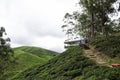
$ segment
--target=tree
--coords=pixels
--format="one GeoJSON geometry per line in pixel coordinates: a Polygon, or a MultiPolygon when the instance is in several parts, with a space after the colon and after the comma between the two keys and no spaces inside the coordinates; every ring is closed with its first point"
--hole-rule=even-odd
{"type": "Polygon", "coordinates": [[[13,52],[10,46],[10,40],[11,42],[10,38],[4,38],[4,37],[6,34],[6,32],[4,27],[0,27],[0,80],[6,80],[5,76],[4,78],[5,73],[10,65],[13,61],[13,52]]]}
{"type": "Polygon", "coordinates": [[[80,0],[79,3],[82,8],[82,11],[81,12],[77,11],[73,12],[73,14],[71,14],[67,13],[64,18],[66,19],[65,22],[66,23],[64,27],[63,28],[65,27],[67,29],[66,32],[69,31],[69,30],[68,26],[69,27],[72,25],[72,30],[70,30],[72,34],[74,33],[74,34],[76,33],[85,38],[94,39],[95,39],[100,36],[106,36],[111,35],[114,31],[115,33],[115,28],[117,27],[114,22],[110,19],[109,15],[114,15],[114,13],[118,13],[117,12],[113,5],[117,0],[80,0]],[[74,26],[73,24],[69,24],[72,23],[74,23],[74,26]]]}
{"type": "Polygon", "coordinates": [[[90,20],[91,24],[92,25],[89,25],[91,30],[90,34],[92,39],[96,38],[95,37],[95,27],[93,23],[94,23],[95,19],[95,1],[93,0],[80,0],[80,5],[81,3],[84,8],[87,14],[91,16],[90,17],[91,21],[90,20]]]}
{"type": "Polygon", "coordinates": [[[97,28],[100,30],[98,31],[97,29],[97,32],[102,33],[102,35],[107,35],[105,36],[109,35],[105,33],[108,33],[109,29],[108,31],[109,27],[113,27],[109,25],[109,26],[108,28],[108,24],[111,23],[109,16],[109,14],[117,13],[114,11],[116,11],[114,7],[113,8],[113,4],[118,0],[80,0],[80,5],[82,5],[87,14],[91,16],[91,27],[90,25],[91,29],[91,37],[93,38],[97,37],[95,36],[96,32],[95,34],[97,28]]]}

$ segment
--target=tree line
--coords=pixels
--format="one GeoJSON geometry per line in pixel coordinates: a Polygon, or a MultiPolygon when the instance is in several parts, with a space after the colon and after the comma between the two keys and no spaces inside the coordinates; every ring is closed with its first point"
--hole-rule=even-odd
{"type": "Polygon", "coordinates": [[[11,41],[9,37],[6,38],[3,36],[7,35],[6,31],[4,27],[0,27],[0,80],[6,80],[7,77],[6,76],[7,71],[10,67],[14,67],[12,66],[12,62],[14,65],[15,60],[14,57],[14,53],[11,47],[10,46],[10,41],[11,41]]]}
{"type": "Polygon", "coordinates": [[[63,30],[65,31],[67,35],[78,35],[88,39],[91,40],[97,39],[99,37],[103,36],[107,37],[111,35],[119,32],[120,30],[120,18],[114,19],[112,19],[113,16],[113,18],[118,15],[118,13],[120,10],[120,2],[117,1],[119,0],[80,0],[78,4],[79,4],[79,5],[82,10],[74,11],[71,15],[70,13],[66,13],[64,17],[64,25],[62,25],[63,30]]]}

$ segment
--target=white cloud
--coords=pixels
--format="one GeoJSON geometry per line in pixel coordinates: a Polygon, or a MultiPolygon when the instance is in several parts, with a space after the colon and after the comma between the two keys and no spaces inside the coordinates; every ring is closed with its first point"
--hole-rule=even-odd
{"type": "Polygon", "coordinates": [[[64,18],[65,13],[74,11],[76,9],[74,4],[78,2],[78,0],[0,0],[0,26],[4,26],[5,27],[8,34],[12,40],[12,46],[27,45],[32,45],[42,47],[53,50],[58,51],[63,51],[64,44],[63,43],[65,38],[63,37],[65,36],[61,28],[62,22],[63,16],[64,18]],[[45,43],[47,44],[42,44],[45,43]]]}
{"type": "Polygon", "coordinates": [[[34,44],[36,44],[38,46],[42,46],[44,48],[57,51],[60,52],[64,50],[64,46],[63,42],[65,38],[59,38],[61,37],[58,38],[50,36],[44,36],[46,37],[42,37],[40,38],[36,37],[34,41],[35,41],[34,44]]]}

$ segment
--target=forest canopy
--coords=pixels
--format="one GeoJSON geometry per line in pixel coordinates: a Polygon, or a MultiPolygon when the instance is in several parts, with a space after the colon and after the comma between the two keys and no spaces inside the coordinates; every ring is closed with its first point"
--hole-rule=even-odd
{"type": "Polygon", "coordinates": [[[87,39],[92,40],[96,39],[100,37],[107,37],[117,33],[120,31],[120,18],[113,19],[115,18],[113,17],[115,17],[119,14],[120,8],[120,3],[116,0],[80,0],[78,4],[79,4],[79,5],[82,10],[74,11],[71,15],[70,13],[66,13],[64,17],[64,25],[62,27],[68,36],[74,36],[76,35],[87,39]]]}

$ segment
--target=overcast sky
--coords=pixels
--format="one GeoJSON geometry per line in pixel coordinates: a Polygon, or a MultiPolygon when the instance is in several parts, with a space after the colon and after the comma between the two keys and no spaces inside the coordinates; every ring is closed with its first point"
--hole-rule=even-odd
{"type": "Polygon", "coordinates": [[[35,46],[44,48],[60,52],[64,51],[64,43],[63,43],[65,39],[65,33],[61,31],[63,30],[61,28],[63,21],[62,23],[63,16],[64,18],[65,13],[70,12],[71,14],[71,12],[75,11],[76,7],[75,6],[78,1],[79,0],[0,0],[0,26],[1,26],[5,27],[9,37],[10,37],[12,41],[11,43],[12,47],[25,46],[35,46]]]}

